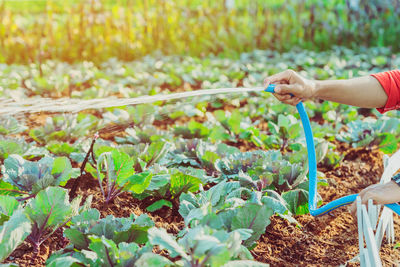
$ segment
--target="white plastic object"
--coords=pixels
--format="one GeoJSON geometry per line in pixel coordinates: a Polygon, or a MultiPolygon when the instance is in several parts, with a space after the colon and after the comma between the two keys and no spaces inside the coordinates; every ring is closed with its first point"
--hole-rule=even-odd
{"type": "MultiPolygon", "coordinates": [[[[356,200],[357,204],[357,218],[358,224],[359,246],[360,256],[359,254],[360,267],[378,266],[376,267],[382,266],[382,265],[379,253],[385,233],[387,241],[390,244],[395,242],[393,215],[393,211],[382,205],[374,205],[371,199],[368,201],[367,206],[362,204],[359,196],[356,200]]],[[[400,150],[390,157],[384,155],[383,164],[384,162],[384,171],[380,181],[381,184],[389,182],[391,178],[400,168],[400,150]]]]}

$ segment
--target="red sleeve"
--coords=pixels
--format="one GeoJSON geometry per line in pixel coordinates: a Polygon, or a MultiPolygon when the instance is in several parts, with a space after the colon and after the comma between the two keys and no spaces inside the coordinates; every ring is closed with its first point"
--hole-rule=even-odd
{"type": "Polygon", "coordinates": [[[388,99],[384,107],[376,109],[381,113],[383,113],[392,110],[399,109],[400,107],[400,70],[393,70],[391,71],[383,72],[375,74],[370,75],[374,77],[380,82],[388,97],[388,99]]]}

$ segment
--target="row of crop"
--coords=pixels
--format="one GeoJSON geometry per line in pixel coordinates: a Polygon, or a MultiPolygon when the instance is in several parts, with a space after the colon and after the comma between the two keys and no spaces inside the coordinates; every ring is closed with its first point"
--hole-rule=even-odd
{"type": "Polygon", "coordinates": [[[73,61],[94,60],[98,63],[114,57],[124,60],[132,60],[155,51],[161,51],[166,54],[189,54],[198,56],[207,53],[224,53],[230,55],[256,49],[288,50],[297,47],[318,50],[328,49],[334,45],[342,45],[357,48],[362,44],[368,46],[391,46],[398,51],[399,47],[395,37],[399,34],[400,28],[394,25],[400,12],[400,5],[396,0],[378,1],[353,1],[347,0],[325,1],[220,1],[196,1],[180,0],[160,2],[153,0],[115,2],[105,1],[82,1],[60,4],[48,0],[42,3],[42,12],[31,12],[32,6],[16,9],[14,1],[4,0],[0,6],[0,15],[3,19],[0,25],[0,62],[15,63],[31,63],[48,59],[56,59],[69,62],[73,61]]]}
{"type": "MultiPolygon", "coordinates": [[[[275,212],[285,213],[287,209],[286,201],[273,191],[265,188],[270,182],[266,179],[258,183],[245,173],[255,170],[256,161],[260,164],[273,160],[282,160],[279,152],[269,153],[260,151],[248,154],[242,159],[235,148],[231,148],[231,163],[226,160],[215,165],[220,167],[224,175],[220,177],[211,177],[206,175],[203,169],[196,169],[189,167],[167,167],[162,165],[166,143],[160,142],[145,146],[144,153],[133,155],[137,151],[132,147],[126,146],[116,150],[106,146],[97,147],[94,153],[112,149],[110,152],[103,152],[90,163],[96,162],[97,168],[93,169],[88,165],[87,172],[92,172],[97,178],[106,203],[112,200],[119,192],[130,191],[138,198],[142,199],[150,195],[161,196],[163,201],[159,201],[147,209],[156,209],[167,203],[178,203],[182,214],[188,222],[186,226],[193,225],[186,216],[197,212],[191,209],[198,207],[207,212],[206,207],[200,207],[194,196],[190,192],[202,191],[201,185],[211,182],[219,182],[215,187],[200,194],[208,195],[214,192],[211,202],[219,212],[215,222],[225,220],[224,224],[201,225],[184,230],[192,244],[185,243],[185,237],[180,239],[180,246],[162,230],[153,229],[149,230],[149,245],[157,245],[168,250],[173,258],[176,253],[186,261],[199,261],[203,264],[215,263],[219,267],[230,259],[248,259],[252,257],[245,247],[238,246],[242,240],[248,240],[246,245],[250,246],[264,231],[269,222],[267,218],[275,212]],[[201,236],[204,232],[209,235],[213,243],[202,244],[201,236]],[[249,219],[248,210],[252,211],[251,223],[247,224],[244,218],[249,219]],[[205,246],[201,252],[193,251],[193,247],[205,246]],[[227,177],[238,181],[227,182],[227,177]],[[235,249],[231,248],[232,244],[236,244],[235,249]],[[217,253],[216,248],[223,254],[217,253]],[[191,199],[192,203],[185,203],[191,199]]],[[[55,256],[48,261],[68,263],[97,264],[108,266],[112,262],[121,266],[127,266],[136,260],[147,266],[160,257],[150,253],[149,248],[138,251],[138,244],[125,244],[134,241],[140,244],[147,241],[147,229],[153,225],[146,217],[141,218],[144,225],[136,223],[131,227],[133,217],[117,219],[108,216],[104,221],[98,219],[98,210],[85,211],[90,205],[90,197],[83,208],[79,208],[80,197],[69,203],[67,191],[56,186],[63,185],[71,178],[76,177],[77,170],[73,168],[67,158],[44,157],[37,162],[27,161],[17,155],[11,155],[4,161],[2,185],[1,211],[3,220],[2,230],[7,232],[0,242],[4,248],[2,258],[6,257],[19,244],[26,238],[38,250],[41,244],[59,228],[68,227],[64,234],[72,242],[72,247],[66,248],[60,259],[55,256]],[[20,225],[13,231],[8,231],[14,225],[20,225]],[[72,217],[82,212],[81,217],[72,217]],[[111,231],[98,233],[99,230],[111,231]],[[127,255],[126,248],[132,253],[127,255]],[[141,253],[146,254],[140,260],[141,253]],[[123,225],[122,230],[117,225],[123,225]],[[121,234],[115,232],[117,228],[121,234]],[[99,237],[93,236],[96,232],[99,237]]],[[[227,145],[220,147],[220,153],[227,153],[227,145]]],[[[205,164],[208,156],[202,156],[205,164]]],[[[164,162],[171,163],[168,159],[164,157],[164,162]]],[[[271,176],[276,171],[271,168],[271,176]]],[[[280,180],[285,178],[278,174],[280,180]]]]}
{"type": "MultiPolygon", "coordinates": [[[[90,226],[87,230],[84,225],[96,226],[95,221],[105,229],[102,221],[98,222],[98,211],[79,209],[79,199],[69,203],[66,190],[54,186],[64,185],[69,179],[77,177],[79,173],[66,157],[56,158],[46,156],[36,162],[28,161],[17,155],[11,155],[5,159],[3,168],[2,193],[10,195],[1,198],[2,230],[6,234],[0,243],[5,246],[3,257],[7,256],[25,237],[37,247],[60,227],[68,226],[65,236],[71,240],[71,245],[51,258],[49,264],[69,263],[94,264],[105,264],[109,261],[120,266],[126,266],[137,260],[137,265],[148,265],[155,261],[159,264],[170,264],[168,259],[151,253],[151,246],[157,245],[168,250],[171,257],[180,256],[185,262],[197,261],[204,264],[216,261],[225,263],[231,259],[251,259],[245,247],[240,246],[233,249],[227,240],[231,239],[238,244],[242,243],[250,248],[255,240],[262,234],[269,223],[267,219],[275,212],[288,215],[292,213],[302,214],[307,212],[307,183],[305,175],[307,171],[303,163],[304,153],[295,152],[283,155],[278,151],[263,151],[243,152],[219,142],[215,144],[197,139],[177,139],[171,143],[165,140],[165,136],[151,135],[149,143],[139,142],[134,145],[119,145],[116,150],[110,142],[99,140],[93,151],[93,155],[85,170],[98,179],[105,203],[112,201],[120,192],[131,191],[136,198],[143,199],[150,196],[157,200],[146,209],[154,211],[164,206],[177,208],[188,226],[178,244],[173,237],[167,235],[164,231],[153,228],[148,232],[149,240],[145,248],[139,249],[140,242],[130,239],[128,243],[124,238],[104,233],[93,234],[90,226]],[[202,190],[203,185],[210,184],[215,185],[206,191],[202,190]],[[193,251],[200,245],[206,246],[203,251],[193,251]],[[16,232],[8,231],[11,226],[18,225],[16,232]],[[201,235],[210,236],[204,245],[201,235]],[[214,253],[218,246],[222,254],[214,253]],[[19,239],[9,236],[18,233],[19,239]],[[80,216],[73,217],[80,212],[84,212],[80,216]],[[15,243],[10,244],[4,240],[10,240],[15,243]],[[230,249],[230,256],[224,255],[230,249]]],[[[148,219],[145,231],[134,223],[136,218],[114,219],[109,217],[109,223],[118,229],[118,221],[122,219],[129,229],[121,235],[133,237],[144,231],[143,243],[147,241],[147,231],[152,225],[148,219]]],[[[83,159],[83,152],[68,155],[79,162],[83,159]]],[[[393,118],[388,118],[392,123],[385,126],[398,127],[393,118]]],[[[72,147],[67,143],[58,143],[59,146],[72,147]]],[[[11,143],[9,139],[1,145],[11,143]]],[[[378,123],[377,131],[383,126],[378,123]]],[[[91,203],[84,205],[86,209],[91,203]]]]}
{"type": "MultiPolygon", "coordinates": [[[[206,226],[198,226],[184,229],[178,241],[163,229],[154,228],[154,222],[145,214],[138,216],[133,214],[126,218],[116,218],[112,216],[101,218],[98,210],[90,208],[91,198],[89,197],[83,205],[79,205],[81,198],[79,197],[69,202],[67,190],[57,187],[49,187],[40,192],[24,206],[14,198],[9,196],[0,196],[0,209],[1,213],[0,228],[2,234],[0,240],[0,260],[4,260],[24,239],[33,244],[36,252],[40,249],[40,245],[45,241],[58,229],[66,227],[63,234],[71,242],[68,246],[52,255],[47,261],[47,266],[158,266],[267,266],[267,265],[250,261],[252,257],[248,249],[241,242],[250,238],[253,231],[240,223],[235,224],[232,231],[219,230],[206,226]],[[153,245],[166,250],[171,258],[178,257],[182,258],[174,263],[167,258],[153,252],[153,245]]],[[[17,266],[12,263],[6,266],[17,266]]]]}
{"type": "Polygon", "coordinates": [[[166,90],[208,88],[233,87],[242,86],[247,87],[262,86],[264,77],[289,68],[299,71],[307,77],[315,79],[339,79],[356,77],[372,73],[400,67],[399,57],[388,48],[368,48],[357,52],[341,47],[337,47],[327,52],[316,52],[301,50],[294,50],[284,53],[269,51],[257,51],[239,54],[238,58],[232,59],[221,58],[212,56],[201,59],[192,57],[170,56],[161,55],[144,57],[140,61],[126,62],[111,59],[97,66],[89,62],[71,64],[54,61],[46,61],[39,64],[23,65],[0,65],[0,97],[22,99],[27,96],[67,97],[90,99],[112,96],[127,97],[135,97],[141,95],[153,95],[166,90]]]}

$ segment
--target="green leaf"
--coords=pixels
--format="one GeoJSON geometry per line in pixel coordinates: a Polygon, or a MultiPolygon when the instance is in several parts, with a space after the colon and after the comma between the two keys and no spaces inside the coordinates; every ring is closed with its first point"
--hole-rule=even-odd
{"type": "Polygon", "coordinates": [[[51,143],[46,146],[48,150],[52,153],[56,155],[64,156],[68,156],[72,153],[74,152],[78,152],[79,150],[67,143],[51,143]]]}
{"type": "Polygon", "coordinates": [[[184,249],[167,233],[165,229],[160,229],[153,227],[154,228],[150,228],[148,232],[149,236],[149,241],[153,246],[156,245],[160,246],[161,249],[165,249],[168,250],[171,257],[175,257],[180,256],[185,259],[189,259],[189,257],[186,253],[184,249]]]}
{"type": "Polygon", "coordinates": [[[102,266],[108,267],[112,267],[116,265],[117,263],[118,256],[119,252],[117,247],[115,243],[111,240],[106,239],[104,236],[100,237],[90,236],[89,239],[90,239],[90,243],[89,248],[96,253],[98,257],[96,263],[102,266]]]}
{"type": "Polygon", "coordinates": [[[134,243],[128,243],[122,242],[118,245],[119,253],[119,266],[125,266],[127,267],[132,266],[136,266],[135,261],[139,254],[140,256],[141,251],[138,251],[140,248],[138,244],[134,243]]]}
{"type": "Polygon", "coordinates": [[[209,139],[214,142],[228,140],[230,139],[230,136],[223,127],[217,126],[212,128],[210,133],[209,135],[209,139]]]}
{"type": "Polygon", "coordinates": [[[308,196],[308,192],[302,189],[295,189],[287,192],[283,192],[282,194],[282,198],[287,202],[289,207],[288,207],[291,212],[296,215],[302,215],[304,211],[301,207],[299,210],[299,207],[305,204],[307,204],[308,196]]]}
{"type": "Polygon", "coordinates": [[[113,150],[111,153],[114,165],[115,174],[118,180],[123,180],[133,175],[135,171],[133,167],[134,161],[134,160],[129,157],[130,156],[126,154],[117,150],[113,150]]]}
{"type": "Polygon", "coordinates": [[[199,190],[200,183],[201,184],[203,184],[201,180],[199,178],[189,175],[183,173],[175,170],[173,174],[171,174],[171,185],[170,190],[173,197],[179,197],[181,193],[192,192],[199,190]]]}
{"type": "Polygon", "coordinates": [[[344,159],[345,155],[341,155],[331,150],[329,150],[326,155],[324,159],[323,158],[323,163],[324,165],[329,167],[334,168],[338,167],[341,161],[344,159]]]}
{"type": "Polygon", "coordinates": [[[88,247],[89,243],[89,241],[84,234],[80,231],[76,229],[73,229],[69,228],[64,230],[64,234],[77,249],[84,249],[88,247]]]}
{"type": "Polygon", "coordinates": [[[56,178],[59,185],[64,186],[69,179],[71,178],[72,172],[72,166],[69,159],[65,157],[59,157],[54,159],[54,161],[51,174],[56,178]]]}
{"type": "Polygon", "coordinates": [[[10,155],[13,154],[22,154],[23,152],[22,146],[19,143],[10,141],[8,140],[0,140],[0,159],[4,160],[5,159],[10,155]]]}
{"type": "Polygon", "coordinates": [[[372,63],[379,66],[383,66],[387,64],[387,57],[383,56],[377,56],[373,58],[372,59],[372,63]]]}
{"type": "Polygon", "coordinates": [[[70,219],[74,215],[78,214],[78,210],[80,202],[81,197],[76,198],[73,202],[69,203],[69,196],[67,190],[59,187],[48,187],[38,193],[34,199],[29,202],[25,208],[25,212],[27,216],[35,225],[39,229],[46,229],[48,228],[53,229],[63,223],[70,219]]]}
{"type": "Polygon", "coordinates": [[[155,202],[146,208],[147,211],[152,212],[153,212],[160,209],[165,206],[171,208],[172,208],[172,203],[170,201],[163,199],[162,199],[155,202]]]}
{"type": "Polygon", "coordinates": [[[27,192],[24,192],[17,189],[19,188],[15,186],[0,179],[0,195],[18,196],[22,195],[20,194],[24,194],[27,192]]]}
{"type": "MultiPolygon", "coordinates": [[[[70,267],[74,265],[76,263],[81,263],[78,259],[70,256],[62,256],[64,257],[59,257],[46,263],[46,266],[49,267],[70,267]]],[[[79,264],[78,266],[80,266],[79,264]]]]}
{"type": "Polygon", "coordinates": [[[242,113],[237,109],[235,109],[232,113],[228,120],[228,124],[231,128],[234,134],[239,134],[242,129],[241,130],[242,113]]]}
{"type": "Polygon", "coordinates": [[[247,239],[244,243],[244,245],[249,246],[254,242],[259,239],[260,236],[264,233],[266,228],[270,223],[270,218],[273,214],[273,209],[266,205],[261,205],[250,203],[246,203],[246,205],[239,209],[236,214],[233,218],[232,223],[232,230],[244,228],[245,229],[249,229],[253,230],[252,238],[247,239]]]}
{"type": "Polygon", "coordinates": [[[201,123],[200,123],[196,121],[192,120],[188,123],[188,127],[191,133],[195,136],[199,138],[206,137],[209,135],[210,131],[210,129],[201,123]]]}
{"type": "Polygon", "coordinates": [[[139,194],[143,193],[150,184],[153,174],[147,171],[141,173],[135,174],[129,177],[125,180],[121,180],[120,183],[126,184],[125,189],[126,187],[126,190],[132,191],[137,194],[139,194]]]}
{"type": "Polygon", "coordinates": [[[289,127],[288,131],[289,135],[289,139],[293,139],[297,138],[301,135],[302,131],[302,127],[298,122],[297,124],[293,124],[289,127]]]}
{"type": "Polygon", "coordinates": [[[17,200],[13,197],[10,196],[0,195],[0,224],[1,226],[4,222],[5,221],[9,219],[9,218],[14,212],[16,210],[19,208],[19,204],[17,200]]]}
{"type": "Polygon", "coordinates": [[[0,228],[0,262],[7,258],[25,239],[31,232],[31,223],[22,210],[16,210],[13,214],[8,221],[5,222],[0,228]]]}
{"type": "Polygon", "coordinates": [[[387,154],[391,154],[397,151],[397,148],[398,142],[396,138],[393,134],[389,133],[383,133],[378,136],[381,138],[381,141],[379,145],[379,149],[384,153],[387,154]]]}
{"type": "Polygon", "coordinates": [[[321,141],[323,142],[319,142],[316,147],[316,157],[317,163],[321,162],[325,157],[328,151],[329,143],[325,141],[321,141]]]}
{"type": "Polygon", "coordinates": [[[218,158],[219,160],[220,158],[220,157],[217,153],[210,151],[205,151],[201,158],[201,162],[202,160],[203,164],[205,163],[209,166],[213,166],[218,158]]]}
{"type": "Polygon", "coordinates": [[[124,242],[134,242],[140,244],[147,242],[147,231],[150,227],[154,226],[154,222],[145,214],[137,216],[133,214],[128,218],[115,218],[114,216],[110,215],[105,218],[99,219],[101,217],[97,209],[90,209],[76,216],[71,219],[71,223],[70,228],[65,230],[64,232],[74,246],[79,249],[87,249],[89,242],[89,236],[95,235],[96,236],[103,236],[106,238],[111,240],[117,244],[124,242]]]}
{"type": "MultiPolygon", "coordinates": [[[[142,161],[145,166],[140,168],[144,171],[144,167],[145,167],[148,168],[158,162],[169,150],[171,146],[172,145],[168,142],[163,141],[159,141],[157,142],[153,142],[149,145],[146,145],[143,150],[139,156],[138,163],[140,163],[139,159],[142,161]]],[[[135,167],[138,165],[136,162],[135,167]]]]}
{"type": "Polygon", "coordinates": [[[288,117],[284,115],[280,114],[278,116],[278,126],[281,127],[288,129],[290,126],[290,121],[288,117]]]}
{"type": "Polygon", "coordinates": [[[135,266],[140,267],[157,267],[172,266],[174,265],[171,261],[166,258],[154,253],[146,252],[148,253],[144,253],[135,263],[135,266]]]}
{"type": "Polygon", "coordinates": [[[137,217],[129,229],[122,231],[120,228],[116,234],[115,232],[115,236],[113,240],[117,243],[124,242],[134,242],[140,244],[145,244],[148,240],[148,229],[154,226],[154,222],[151,219],[147,214],[142,214],[138,217],[137,217]]]}

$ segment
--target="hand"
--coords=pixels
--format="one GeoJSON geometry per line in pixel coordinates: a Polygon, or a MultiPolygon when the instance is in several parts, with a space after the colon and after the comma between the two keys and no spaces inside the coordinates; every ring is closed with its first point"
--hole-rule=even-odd
{"type": "MultiPolygon", "coordinates": [[[[361,198],[361,203],[367,205],[369,199],[372,199],[375,205],[391,204],[393,203],[400,202],[400,187],[393,181],[383,184],[375,184],[368,187],[362,190],[359,195],[361,198]]],[[[351,212],[353,216],[356,216],[357,208],[356,201],[354,201],[350,207],[349,211],[351,212]]]]}
{"type": "Polygon", "coordinates": [[[287,104],[293,105],[297,105],[301,101],[308,99],[314,96],[315,93],[316,83],[315,81],[306,79],[294,71],[289,69],[285,71],[268,77],[264,80],[264,84],[265,88],[271,83],[276,84],[274,96],[279,100],[287,104]]]}

